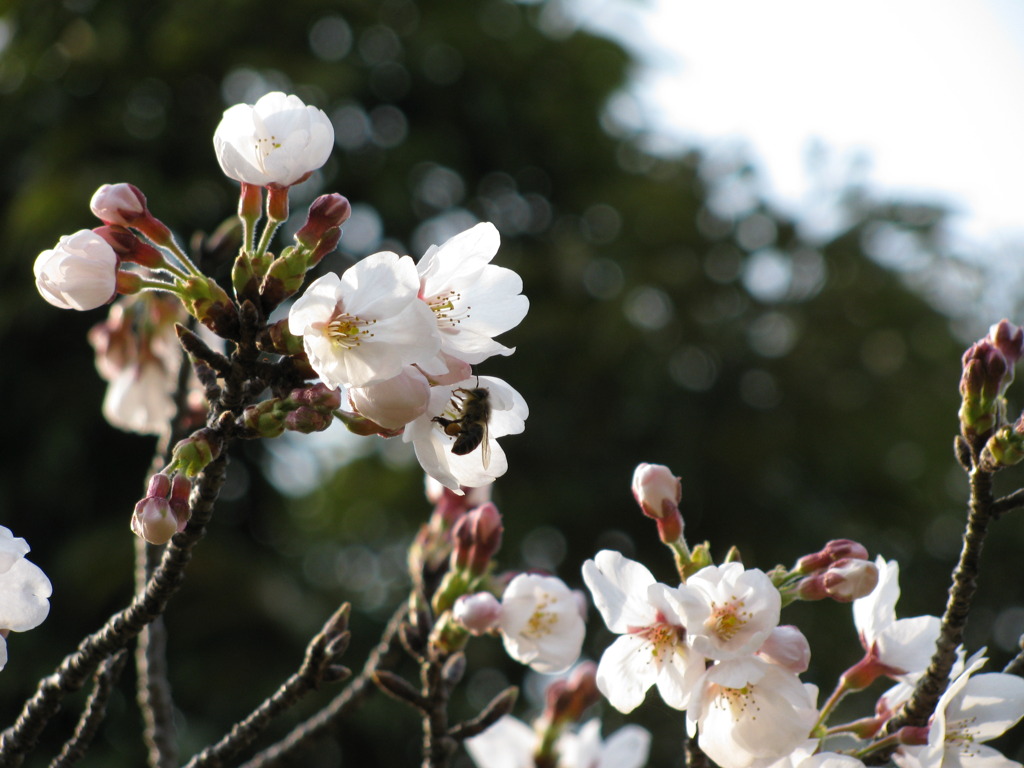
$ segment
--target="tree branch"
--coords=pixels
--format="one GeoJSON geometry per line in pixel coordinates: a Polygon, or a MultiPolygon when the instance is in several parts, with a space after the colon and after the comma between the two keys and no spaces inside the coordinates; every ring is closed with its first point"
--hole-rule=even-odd
{"type": "Polygon", "coordinates": [[[187,764],[186,768],[221,768],[227,761],[252,743],[273,719],[300,701],[302,697],[324,682],[337,682],[348,676],[350,671],[338,663],[347,648],[350,637],[347,627],[350,606],[346,603],[332,617],[308,645],[302,666],[270,698],[266,700],[244,720],[234,726],[229,734],[197,755],[187,764]]]}
{"type": "Polygon", "coordinates": [[[127,652],[123,649],[104,661],[94,675],[94,688],[86,702],[81,716],[72,737],[65,744],[61,752],[50,764],[50,768],[68,768],[84,757],[105,715],[106,706],[114,685],[122,672],[127,658],[127,652]]]}
{"type": "Polygon", "coordinates": [[[55,672],[41,680],[36,693],[25,705],[15,724],[0,734],[0,768],[14,768],[22,762],[26,753],[33,748],[46,724],[59,710],[64,696],[82,688],[86,681],[102,661],[126,645],[163,612],[169,600],[180,586],[194,547],[203,536],[224,479],[227,460],[225,452],[198,476],[192,496],[192,515],[186,530],[175,535],[167,546],[160,564],[151,577],[144,593],[137,594],[129,606],[111,617],[101,629],[84,639],[75,652],[66,656],[55,672]]]}
{"type": "Polygon", "coordinates": [[[404,601],[392,616],[384,630],[380,641],[370,653],[362,670],[330,704],[296,727],[283,739],[254,756],[239,768],[270,768],[301,749],[308,743],[332,730],[338,722],[350,713],[377,689],[372,678],[376,671],[392,663],[398,647],[396,640],[407,613],[407,606],[404,601]]]}

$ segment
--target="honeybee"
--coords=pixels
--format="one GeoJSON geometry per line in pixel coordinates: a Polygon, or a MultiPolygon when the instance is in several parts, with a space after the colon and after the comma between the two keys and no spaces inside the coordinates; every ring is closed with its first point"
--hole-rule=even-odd
{"type": "Polygon", "coordinates": [[[473,388],[458,388],[453,391],[451,405],[455,418],[447,418],[443,416],[432,417],[432,421],[439,424],[447,435],[456,437],[450,452],[456,455],[466,455],[482,445],[482,461],[484,469],[489,465],[490,453],[488,435],[488,424],[491,413],[490,393],[488,389],[478,386],[473,388]]]}

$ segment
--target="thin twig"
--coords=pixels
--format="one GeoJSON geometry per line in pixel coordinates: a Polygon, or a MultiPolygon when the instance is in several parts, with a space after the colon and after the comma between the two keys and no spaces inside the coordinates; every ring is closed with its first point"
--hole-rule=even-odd
{"type": "Polygon", "coordinates": [[[83,757],[91,744],[105,715],[106,706],[114,686],[124,667],[127,657],[127,650],[123,649],[104,661],[94,675],[94,688],[86,702],[81,716],[72,737],[65,744],[61,752],[50,764],[50,768],[68,768],[83,757]]]}
{"type": "Polygon", "coordinates": [[[0,768],[14,768],[21,764],[26,753],[34,746],[47,723],[59,710],[64,697],[82,687],[101,662],[127,644],[162,613],[170,599],[180,586],[194,547],[203,536],[224,479],[227,460],[225,452],[198,476],[191,500],[192,516],[186,529],[172,538],[144,593],[136,595],[128,607],[113,615],[101,629],[83,639],[75,652],[66,656],[55,672],[41,680],[35,694],[25,705],[15,724],[0,734],[0,768]]]}
{"type": "Polygon", "coordinates": [[[338,682],[350,674],[347,669],[339,665],[339,660],[347,648],[350,634],[346,628],[350,607],[346,604],[330,619],[308,645],[302,666],[271,697],[266,700],[244,720],[235,725],[229,733],[216,744],[206,748],[189,762],[185,768],[220,768],[229,760],[251,744],[273,719],[300,701],[302,697],[324,682],[338,682]]]}
{"type": "Polygon", "coordinates": [[[1020,489],[995,501],[992,506],[992,512],[995,517],[999,517],[1004,514],[1024,507],[1024,489],[1020,489]]]}
{"type": "Polygon", "coordinates": [[[370,653],[362,670],[330,704],[292,730],[285,738],[265,749],[243,764],[239,768],[271,768],[308,744],[331,730],[376,690],[372,674],[390,664],[396,654],[398,632],[406,618],[407,605],[403,602],[390,619],[377,645],[370,653]]]}
{"type": "Polygon", "coordinates": [[[1006,674],[1012,674],[1020,677],[1024,677],[1024,635],[1018,640],[1018,645],[1021,649],[1015,657],[1003,668],[1002,672],[1006,674]]]}

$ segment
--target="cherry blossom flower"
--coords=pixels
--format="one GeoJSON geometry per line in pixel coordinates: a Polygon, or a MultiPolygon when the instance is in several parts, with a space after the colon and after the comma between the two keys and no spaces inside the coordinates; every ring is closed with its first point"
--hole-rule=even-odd
{"type": "Polygon", "coordinates": [[[583,564],[583,578],[609,630],[620,635],[604,652],[598,666],[597,679],[598,688],[614,707],[624,713],[632,712],[644,699],[648,688],[655,684],[664,701],[671,707],[682,710],[688,706],[692,691],[704,671],[705,658],[688,647],[686,629],[682,618],[687,587],[672,588],[657,582],[644,566],[610,550],[603,550],[583,564]]]}
{"type": "Polygon", "coordinates": [[[932,616],[921,616],[896,620],[895,608],[900,592],[898,581],[899,567],[896,561],[886,561],[880,555],[876,561],[878,572],[878,585],[869,595],[853,601],[853,617],[862,645],[867,653],[869,662],[874,666],[878,674],[885,674],[896,679],[922,672],[928,665],[935,648],[935,641],[939,634],[940,620],[932,616]]]}
{"type": "Polygon", "coordinates": [[[426,362],[436,357],[440,342],[432,313],[416,296],[418,281],[413,260],[386,251],[365,257],[341,275],[327,273],[313,282],[291,308],[288,320],[289,332],[301,336],[311,367],[329,387],[362,387],[398,376],[407,365],[426,362]]]}
{"type": "Polygon", "coordinates": [[[324,112],[312,106],[307,106],[296,96],[272,91],[260,98],[254,105],[238,104],[226,110],[214,134],[214,146],[218,161],[225,175],[239,182],[260,186],[288,187],[302,181],[327,161],[334,144],[333,126],[324,112]]]}
{"type": "Polygon", "coordinates": [[[176,387],[176,378],[167,368],[163,362],[155,358],[151,358],[137,365],[124,368],[108,385],[102,405],[103,416],[111,425],[121,430],[146,434],[161,434],[169,429],[170,422],[176,411],[173,395],[176,387]]]}
{"type": "MultiPolygon", "coordinates": [[[[50,581],[39,567],[24,558],[30,548],[23,538],[14,537],[11,531],[0,525],[0,630],[20,632],[35,628],[45,619],[49,611],[48,599],[52,592],[50,581]]],[[[0,635],[0,670],[6,664],[7,658],[6,640],[0,635]]]]}
{"type": "Polygon", "coordinates": [[[433,311],[441,336],[441,351],[470,364],[477,364],[493,355],[510,355],[514,350],[494,341],[493,337],[518,325],[529,309],[528,299],[522,295],[522,280],[514,271],[490,264],[498,249],[500,236],[492,223],[481,223],[428,250],[417,265],[420,282],[419,296],[433,311]]]}
{"type": "Polygon", "coordinates": [[[686,597],[683,602],[683,616],[694,650],[712,659],[730,659],[748,655],[758,650],[778,624],[781,606],[781,596],[766,574],[758,569],[745,570],[739,562],[733,562],[718,566],[709,566],[702,569],[688,579],[686,597]]]}
{"type": "Polygon", "coordinates": [[[511,657],[543,674],[556,674],[567,670],[579,657],[585,633],[585,625],[575,593],[557,577],[523,573],[513,578],[504,592],[501,602],[501,616],[498,624],[506,650],[511,657]]]}
{"type": "MultiPolygon", "coordinates": [[[[554,752],[558,755],[558,768],[641,768],[646,764],[650,745],[650,733],[640,726],[628,725],[615,732],[605,742],[600,739],[600,721],[594,718],[582,726],[578,732],[564,731],[555,743],[554,752]]],[[[540,744],[540,735],[527,724],[507,714],[481,734],[466,740],[465,744],[470,756],[478,768],[535,768],[535,754],[540,744]]]]}
{"type": "Polygon", "coordinates": [[[759,760],[780,758],[790,754],[806,740],[817,719],[815,704],[817,688],[803,684],[796,675],[783,667],[755,656],[722,661],[707,669],[699,684],[687,713],[687,728],[691,735],[699,731],[699,745],[708,757],[723,768],[748,768],[759,760]]]}
{"type": "Polygon", "coordinates": [[[37,290],[48,303],[63,309],[87,310],[96,308],[111,301],[116,293],[118,259],[112,247],[92,230],[81,230],[71,235],[61,237],[55,248],[41,252],[33,265],[37,290]]]}
{"type": "Polygon", "coordinates": [[[808,641],[801,631],[797,627],[790,625],[781,625],[773,629],[769,636],[758,650],[756,654],[767,660],[785,667],[795,674],[800,674],[809,668],[811,653],[808,641]]]}
{"type": "Polygon", "coordinates": [[[458,492],[461,486],[474,488],[490,484],[507,471],[507,459],[497,439],[506,435],[523,432],[529,411],[523,397],[502,379],[481,375],[449,385],[432,387],[429,404],[424,414],[407,425],[403,434],[403,441],[412,442],[418,460],[425,472],[452,490],[458,492]],[[452,452],[457,436],[446,433],[443,425],[433,420],[437,417],[458,420],[462,413],[460,404],[465,397],[464,391],[474,389],[486,389],[489,406],[489,413],[480,446],[460,456],[452,452]]]}
{"type": "Polygon", "coordinates": [[[903,746],[892,756],[899,768],[1011,768],[1020,764],[1005,757],[999,752],[983,743],[1000,736],[1024,717],[1024,679],[1011,674],[991,673],[972,676],[987,661],[978,654],[967,663],[966,669],[951,682],[940,699],[928,726],[928,744],[919,746],[903,746]]]}

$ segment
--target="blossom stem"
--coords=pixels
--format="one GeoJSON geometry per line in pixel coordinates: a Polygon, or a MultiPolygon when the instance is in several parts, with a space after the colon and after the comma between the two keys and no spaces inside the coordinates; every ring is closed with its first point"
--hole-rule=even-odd
{"type": "Polygon", "coordinates": [[[821,709],[818,719],[812,732],[824,727],[828,719],[834,710],[843,699],[851,691],[844,678],[841,678],[835,689],[821,709]]]}

